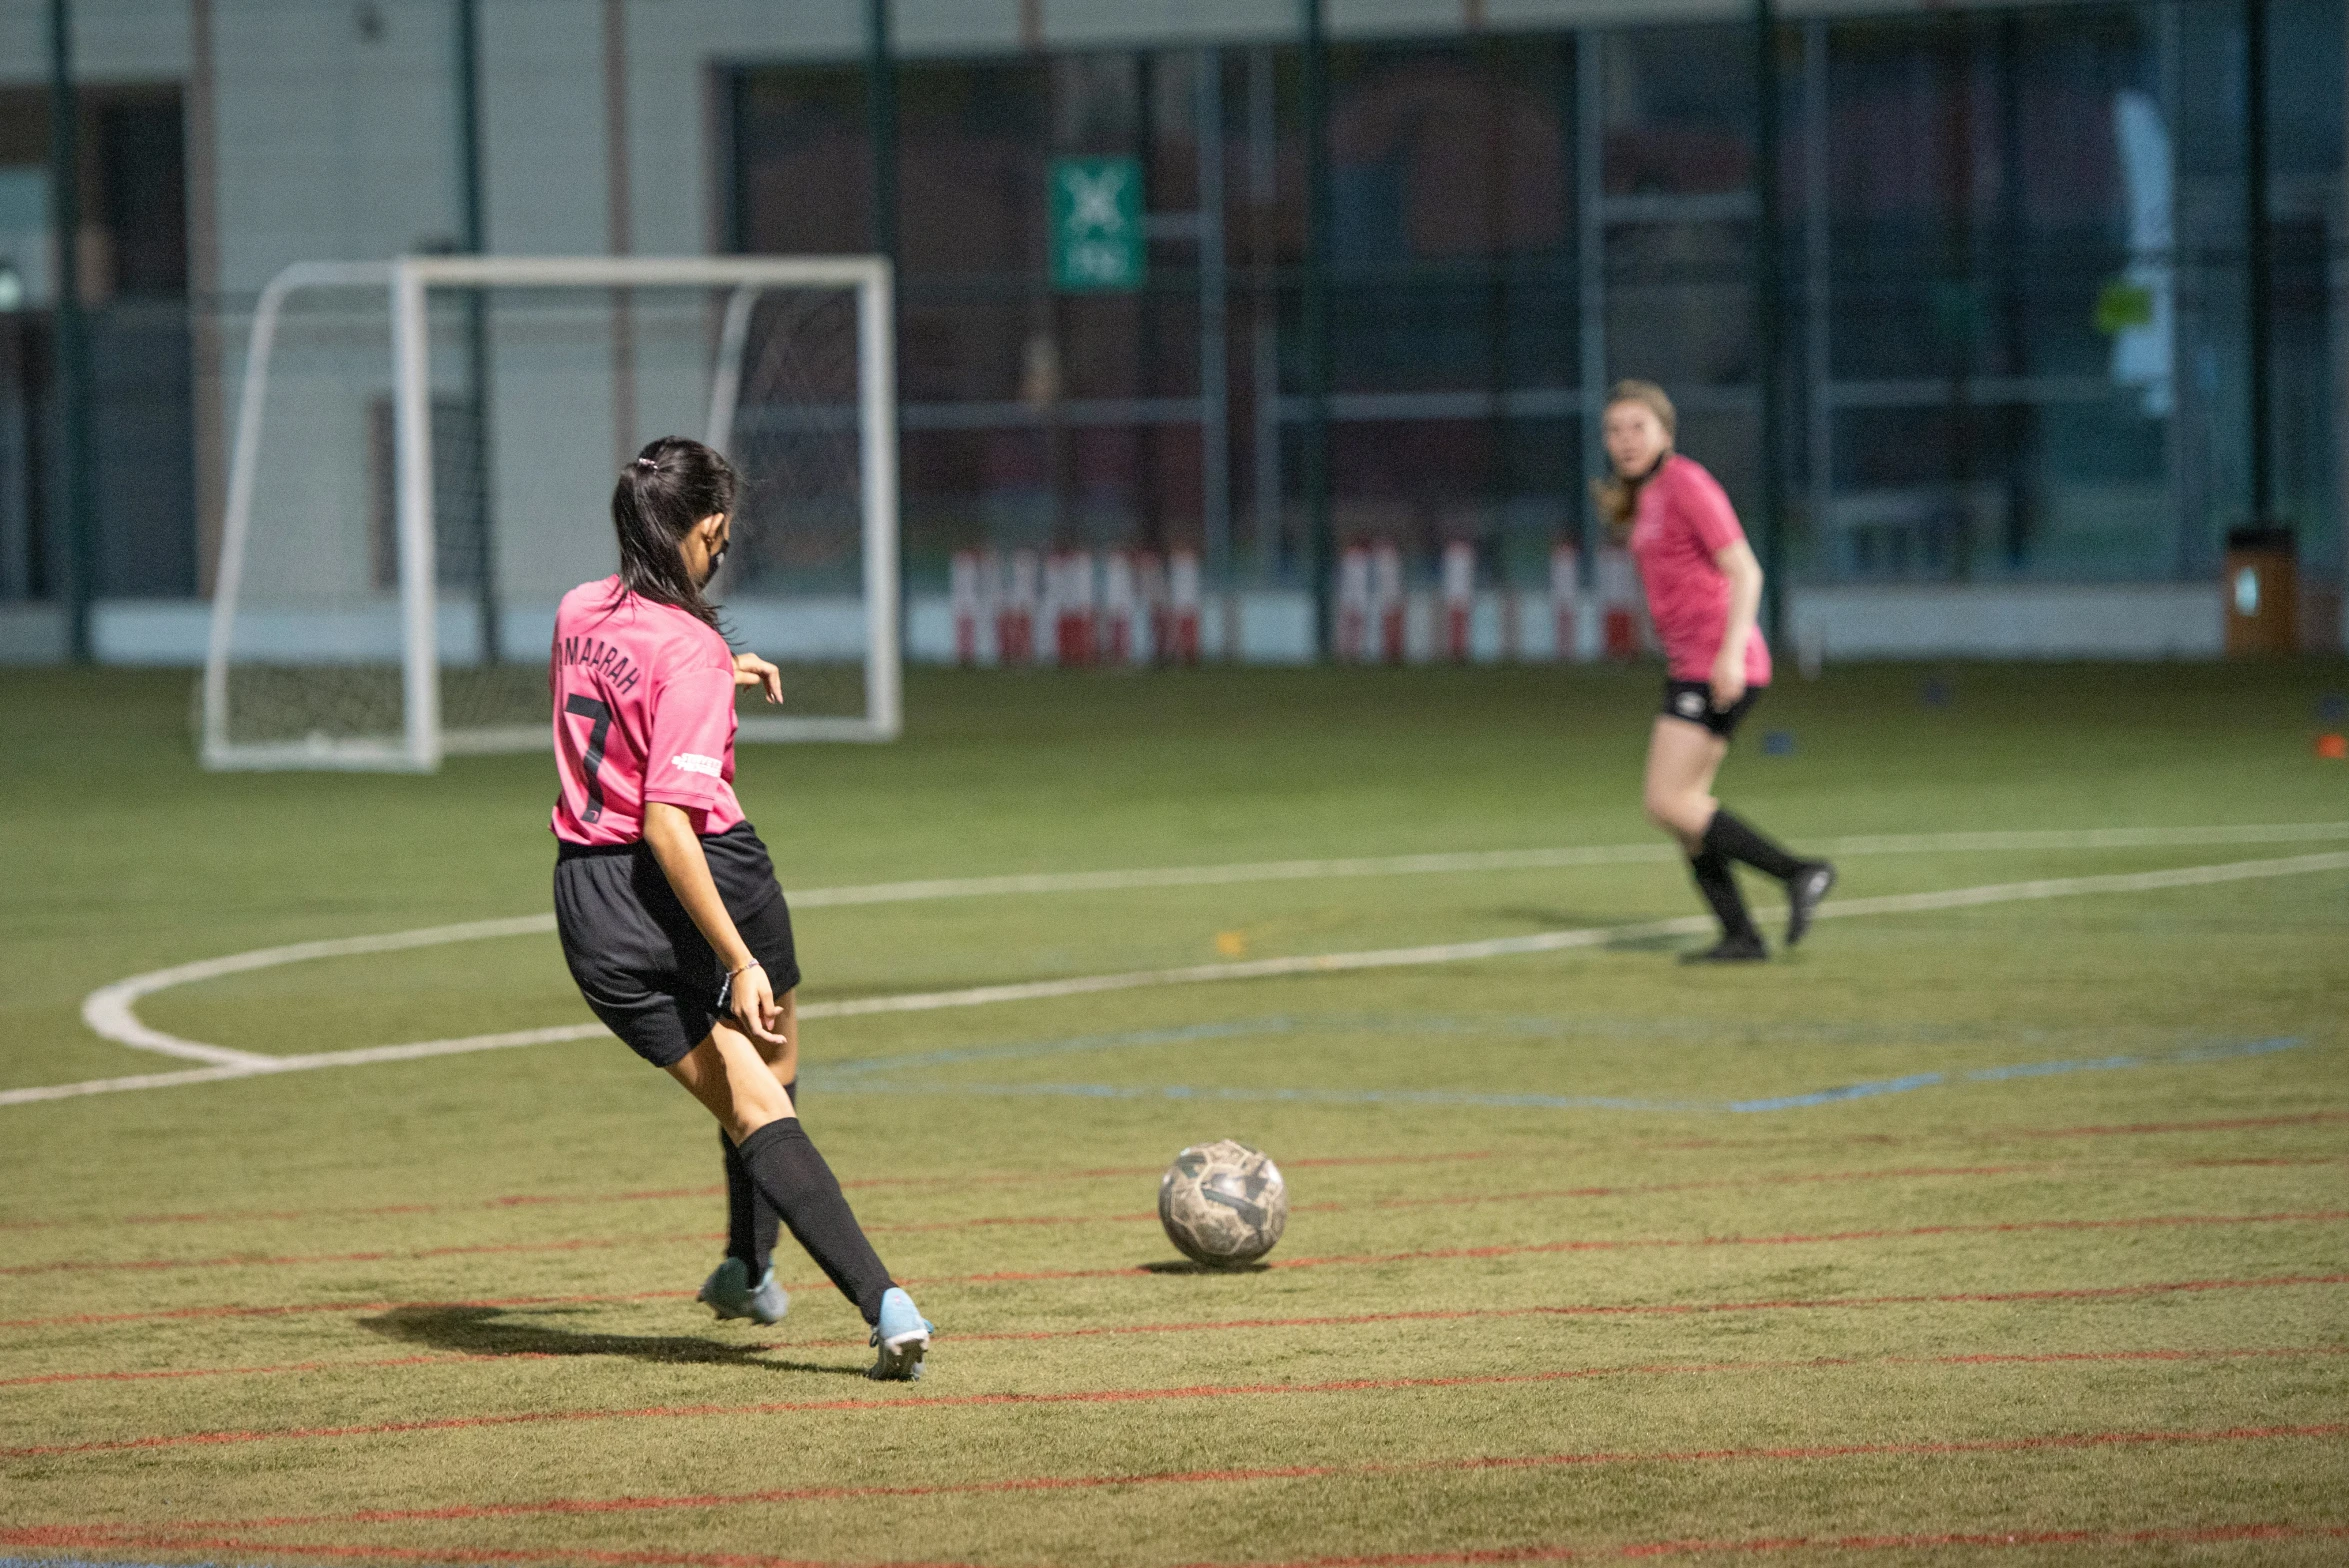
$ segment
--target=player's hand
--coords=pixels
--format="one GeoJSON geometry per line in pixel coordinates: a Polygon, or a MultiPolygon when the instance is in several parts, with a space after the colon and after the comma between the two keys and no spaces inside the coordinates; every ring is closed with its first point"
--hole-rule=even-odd
{"type": "Polygon", "coordinates": [[[783,702],[779,667],[753,653],[736,654],[733,660],[734,680],[737,687],[763,686],[767,702],[779,705],[783,702]]]}
{"type": "Polygon", "coordinates": [[[1725,712],[1736,704],[1746,693],[1747,683],[1741,648],[1734,657],[1726,650],[1715,662],[1709,680],[1713,709],[1718,712],[1725,712]]]}
{"type": "Polygon", "coordinates": [[[762,965],[755,964],[734,976],[729,999],[729,1009],[735,1023],[753,1039],[765,1044],[783,1046],[789,1043],[777,1030],[780,1012],[770,981],[762,965]]]}

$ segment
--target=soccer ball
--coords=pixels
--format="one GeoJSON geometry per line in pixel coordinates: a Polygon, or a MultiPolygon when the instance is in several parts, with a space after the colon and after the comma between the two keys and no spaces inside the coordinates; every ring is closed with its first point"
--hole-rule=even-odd
{"type": "Polygon", "coordinates": [[[1170,1241],[1191,1260],[1209,1267],[1231,1267],[1249,1263],[1270,1251],[1282,1235],[1287,1215],[1285,1182],[1275,1162],[1259,1151],[1229,1138],[1184,1149],[1165,1173],[1159,1191],[1159,1215],[1170,1241]]]}

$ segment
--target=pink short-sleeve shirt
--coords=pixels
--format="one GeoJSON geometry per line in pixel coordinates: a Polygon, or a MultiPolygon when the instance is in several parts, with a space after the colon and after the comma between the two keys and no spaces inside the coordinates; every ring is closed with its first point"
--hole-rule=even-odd
{"type": "MultiPolygon", "coordinates": [[[[1730,583],[1714,560],[1719,551],[1746,538],[1725,492],[1711,474],[1698,463],[1675,452],[1642,487],[1629,546],[1638,567],[1652,619],[1667,656],[1671,679],[1708,681],[1726,632],[1731,596],[1730,583]]],[[[1749,687],[1767,686],[1773,673],[1770,652],[1757,626],[1749,637],[1743,658],[1749,687]]]]}
{"type": "Polygon", "coordinates": [[[555,751],[561,788],[550,825],[559,839],[582,845],[626,844],[641,839],[646,802],[659,801],[687,809],[700,836],[717,834],[745,820],[734,792],[735,687],[730,650],[718,632],[689,613],[624,591],[617,576],[579,586],[565,595],[558,608],[550,671],[555,751]]]}

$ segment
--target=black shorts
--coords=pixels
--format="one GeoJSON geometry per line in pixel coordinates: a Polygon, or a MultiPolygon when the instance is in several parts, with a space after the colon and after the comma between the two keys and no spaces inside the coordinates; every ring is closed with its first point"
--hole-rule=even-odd
{"type": "MultiPolygon", "coordinates": [[[[688,1054],[723,1016],[717,1002],[726,976],[718,957],[691,920],[647,846],[641,843],[608,846],[561,844],[553,882],[558,933],[569,970],[592,1011],[625,1043],[653,1065],[667,1068],[688,1054]]],[[[778,998],[801,981],[788,910],[764,845],[747,822],[701,840],[714,881],[744,943],[761,964],[778,998]]]]}
{"type": "Polygon", "coordinates": [[[1744,718],[1767,688],[1763,686],[1750,686],[1738,700],[1725,710],[1714,708],[1709,681],[1666,679],[1661,712],[1666,716],[1702,725],[1713,734],[1725,740],[1731,738],[1744,718]]]}

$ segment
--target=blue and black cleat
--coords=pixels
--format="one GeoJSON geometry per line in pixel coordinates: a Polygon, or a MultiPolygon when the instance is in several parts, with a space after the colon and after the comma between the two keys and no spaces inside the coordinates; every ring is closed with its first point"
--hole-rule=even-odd
{"type": "Polygon", "coordinates": [[[730,1255],[712,1272],[698,1292],[697,1299],[711,1307],[719,1320],[747,1318],[767,1326],[780,1321],[788,1313],[789,1296],[776,1280],[771,1265],[754,1288],[750,1283],[747,1264],[730,1255]]]}
{"type": "Polygon", "coordinates": [[[902,1288],[892,1287],[885,1293],[870,1342],[878,1351],[878,1360],[867,1376],[875,1380],[917,1380],[922,1376],[925,1355],[935,1327],[920,1315],[909,1295],[902,1288]]]}

